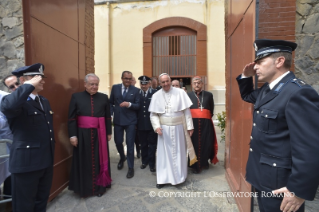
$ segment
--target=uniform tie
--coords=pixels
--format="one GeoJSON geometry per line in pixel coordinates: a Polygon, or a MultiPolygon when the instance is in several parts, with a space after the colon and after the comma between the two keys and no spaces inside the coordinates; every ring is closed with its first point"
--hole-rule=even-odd
{"type": "Polygon", "coordinates": [[[39,97],[37,95],[35,98],[35,102],[37,102],[39,106],[43,109],[41,104],[40,101],[39,97]]]}
{"type": "Polygon", "coordinates": [[[262,94],[262,99],[265,97],[270,90],[270,88],[268,84],[265,90],[264,88],[264,90],[262,94]]]}
{"type": "Polygon", "coordinates": [[[146,97],[146,91],[144,91],[144,97],[146,97]]]}

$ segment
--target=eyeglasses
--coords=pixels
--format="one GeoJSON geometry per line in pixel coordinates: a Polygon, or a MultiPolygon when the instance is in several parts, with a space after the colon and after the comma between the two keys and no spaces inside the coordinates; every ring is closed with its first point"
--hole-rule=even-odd
{"type": "Polygon", "coordinates": [[[132,80],[132,78],[121,78],[124,80],[132,80]]]}
{"type": "Polygon", "coordinates": [[[21,84],[18,82],[16,82],[12,85],[8,86],[9,89],[12,90],[15,88],[16,88],[21,84]]]}

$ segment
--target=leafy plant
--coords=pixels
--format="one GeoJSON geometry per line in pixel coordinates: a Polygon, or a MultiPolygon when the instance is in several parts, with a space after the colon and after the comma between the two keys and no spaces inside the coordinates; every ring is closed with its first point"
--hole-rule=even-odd
{"type": "Polygon", "coordinates": [[[224,141],[225,139],[225,135],[226,119],[226,112],[224,111],[221,112],[223,113],[218,113],[217,116],[218,123],[217,125],[221,130],[222,135],[221,136],[221,141],[224,141]]]}

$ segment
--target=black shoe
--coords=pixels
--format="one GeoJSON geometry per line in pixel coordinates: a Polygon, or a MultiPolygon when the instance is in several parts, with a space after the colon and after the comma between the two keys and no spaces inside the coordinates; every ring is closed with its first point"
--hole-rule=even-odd
{"type": "Polygon", "coordinates": [[[129,168],[128,172],[126,177],[128,178],[132,178],[134,175],[134,169],[133,168],[129,168]]]}
{"type": "Polygon", "coordinates": [[[95,196],[100,197],[103,195],[103,194],[100,193],[95,196]]]}
{"type": "Polygon", "coordinates": [[[153,166],[152,169],[150,166],[150,171],[152,172],[156,172],[156,170],[153,166]]]}
{"type": "Polygon", "coordinates": [[[159,189],[163,188],[165,185],[166,184],[156,184],[156,187],[159,189]]]}
{"type": "Polygon", "coordinates": [[[192,173],[195,174],[199,174],[200,172],[200,171],[196,169],[192,169],[192,173]]]}
{"type": "Polygon", "coordinates": [[[137,152],[137,158],[140,158],[140,152],[137,152]]]}
{"type": "Polygon", "coordinates": [[[126,162],[126,157],[124,160],[120,159],[120,160],[117,167],[119,171],[120,170],[123,168],[124,164],[125,160],[126,162]]]}
{"type": "Polygon", "coordinates": [[[142,169],[145,169],[147,166],[147,164],[143,164],[139,167],[142,169]]]}

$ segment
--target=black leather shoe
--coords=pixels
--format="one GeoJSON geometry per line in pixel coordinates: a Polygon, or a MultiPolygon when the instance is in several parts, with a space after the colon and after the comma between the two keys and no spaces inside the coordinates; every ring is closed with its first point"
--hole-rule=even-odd
{"type": "Polygon", "coordinates": [[[140,158],[140,152],[137,152],[137,158],[140,158]]]}
{"type": "Polygon", "coordinates": [[[165,185],[166,184],[156,184],[156,187],[159,189],[163,188],[165,185]]]}
{"type": "Polygon", "coordinates": [[[143,164],[139,167],[142,169],[145,169],[147,166],[147,164],[143,164]]]}
{"type": "Polygon", "coordinates": [[[120,170],[123,168],[124,164],[125,160],[126,162],[126,157],[124,160],[120,159],[120,160],[117,167],[119,171],[120,170]]]}
{"type": "Polygon", "coordinates": [[[100,193],[95,196],[100,197],[103,195],[103,194],[100,193]]]}
{"type": "Polygon", "coordinates": [[[126,177],[128,178],[132,178],[134,175],[134,169],[133,168],[129,168],[128,172],[126,177]]]}
{"type": "Polygon", "coordinates": [[[150,168],[151,173],[152,172],[156,172],[156,169],[154,168],[150,168]]]}

